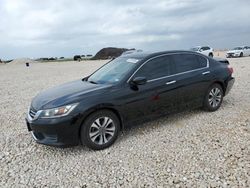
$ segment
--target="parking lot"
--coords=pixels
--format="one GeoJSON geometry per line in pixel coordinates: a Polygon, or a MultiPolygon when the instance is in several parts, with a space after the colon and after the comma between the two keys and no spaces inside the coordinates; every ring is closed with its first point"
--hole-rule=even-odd
{"type": "Polygon", "coordinates": [[[250,57],[234,58],[228,60],[234,69],[235,84],[229,95],[224,98],[224,102],[219,110],[213,113],[205,112],[199,109],[176,114],[127,129],[120,135],[117,142],[109,148],[101,151],[92,151],[83,146],[62,149],[36,144],[26,126],[24,119],[32,98],[42,90],[63,83],[84,77],[102,65],[105,61],[59,62],[49,63],[30,63],[30,67],[26,67],[24,62],[4,64],[0,64],[0,125],[1,129],[0,136],[0,187],[38,187],[42,186],[55,187],[148,187],[164,187],[168,186],[179,187],[246,187],[250,185],[250,57]]]}

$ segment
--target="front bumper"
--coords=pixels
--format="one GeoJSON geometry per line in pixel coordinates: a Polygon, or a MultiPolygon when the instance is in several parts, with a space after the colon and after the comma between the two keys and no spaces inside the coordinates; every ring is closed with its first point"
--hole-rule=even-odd
{"type": "Polygon", "coordinates": [[[225,95],[227,95],[232,88],[234,84],[235,80],[235,78],[231,77],[230,77],[227,82],[227,87],[226,88],[225,95]]]}
{"type": "Polygon", "coordinates": [[[64,147],[78,145],[79,143],[79,132],[81,123],[77,117],[69,116],[66,117],[41,119],[32,120],[28,117],[24,120],[26,120],[27,127],[36,142],[41,144],[55,146],[60,147],[64,147]]]}
{"type": "Polygon", "coordinates": [[[234,57],[240,57],[240,54],[231,53],[227,53],[226,56],[227,58],[234,57]]]}

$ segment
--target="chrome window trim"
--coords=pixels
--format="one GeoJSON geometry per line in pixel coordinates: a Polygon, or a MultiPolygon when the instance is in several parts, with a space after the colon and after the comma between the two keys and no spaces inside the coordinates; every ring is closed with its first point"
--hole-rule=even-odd
{"type": "Polygon", "coordinates": [[[181,75],[187,73],[193,72],[201,70],[208,68],[209,67],[205,67],[203,68],[196,69],[188,71],[187,71],[180,73],[175,74],[167,76],[157,78],[149,80],[146,82],[151,82],[163,79],[170,77],[181,75]]]}
{"type": "Polygon", "coordinates": [[[159,57],[168,56],[168,55],[185,54],[190,54],[200,56],[206,59],[207,61],[207,66],[205,67],[200,68],[188,71],[183,71],[185,72],[178,73],[171,75],[166,76],[153,79],[147,81],[147,82],[151,82],[170,77],[184,74],[192,72],[201,70],[209,68],[209,62],[208,58],[205,57],[199,54],[195,54],[191,52],[192,53],[188,52],[183,52],[179,53],[178,52],[174,53],[162,54],[151,58],[146,61],[141,65],[136,70],[129,78],[127,81],[128,84],[129,82],[132,78],[141,68],[143,66],[150,61],[159,57]]]}

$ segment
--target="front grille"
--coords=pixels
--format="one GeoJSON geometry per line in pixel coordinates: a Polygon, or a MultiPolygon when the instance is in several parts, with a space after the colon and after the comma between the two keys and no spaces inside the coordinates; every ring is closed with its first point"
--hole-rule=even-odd
{"type": "Polygon", "coordinates": [[[29,113],[30,116],[33,120],[37,112],[33,109],[30,108],[29,113]]]}

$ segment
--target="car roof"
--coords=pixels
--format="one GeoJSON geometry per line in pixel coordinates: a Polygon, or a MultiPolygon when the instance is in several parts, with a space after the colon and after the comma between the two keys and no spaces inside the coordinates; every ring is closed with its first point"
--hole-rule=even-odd
{"type": "Polygon", "coordinates": [[[200,46],[196,46],[192,48],[198,48],[207,47],[212,48],[208,45],[204,45],[200,46]]]}
{"type": "Polygon", "coordinates": [[[121,57],[131,58],[140,59],[148,59],[156,56],[175,53],[188,53],[199,54],[197,53],[192,51],[184,50],[170,50],[172,51],[168,51],[154,52],[136,52],[128,54],[122,55],[121,57]]]}

